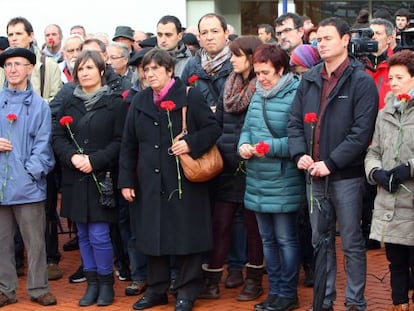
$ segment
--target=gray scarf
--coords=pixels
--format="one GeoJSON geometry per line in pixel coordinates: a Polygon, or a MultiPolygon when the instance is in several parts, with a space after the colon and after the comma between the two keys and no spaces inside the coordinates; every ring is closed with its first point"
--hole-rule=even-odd
{"type": "Polygon", "coordinates": [[[291,83],[294,78],[294,74],[290,72],[286,73],[288,74],[283,75],[277,83],[271,89],[267,90],[263,89],[263,88],[259,82],[258,80],[256,83],[256,92],[261,96],[267,99],[275,97],[277,93],[284,89],[285,87],[291,83]]]}
{"type": "Polygon", "coordinates": [[[87,111],[91,110],[96,102],[104,96],[104,95],[109,93],[109,87],[106,85],[103,86],[95,92],[89,93],[84,92],[80,86],[81,85],[77,85],[73,93],[74,96],[84,101],[85,107],[87,111]]]}

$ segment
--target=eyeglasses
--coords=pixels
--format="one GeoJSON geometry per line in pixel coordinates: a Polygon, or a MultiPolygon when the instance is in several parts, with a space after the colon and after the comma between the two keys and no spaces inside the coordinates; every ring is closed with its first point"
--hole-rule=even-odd
{"type": "Polygon", "coordinates": [[[280,37],[282,34],[286,34],[294,30],[299,28],[300,27],[297,27],[293,28],[285,28],[284,30],[277,32],[275,32],[276,37],[280,37]]]}
{"type": "Polygon", "coordinates": [[[14,68],[19,69],[23,68],[24,66],[28,66],[32,64],[28,63],[12,62],[8,62],[10,63],[5,63],[4,65],[4,69],[10,70],[11,69],[14,67],[14,68]]]}
{"type": "Polygon", "coordinates": [[[117,56],[111,55],[113,56],[109,56],[110,61],[111,60],[115,60],[127,57],[125,56],[117,56]]]}

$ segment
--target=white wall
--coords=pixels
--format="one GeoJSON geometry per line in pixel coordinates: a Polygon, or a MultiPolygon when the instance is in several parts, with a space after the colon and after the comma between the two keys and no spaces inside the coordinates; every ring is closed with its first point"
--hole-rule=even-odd
{"type": "Polygon", "coordinates": [[[83,25],[88,33],[105,32],[112,38],[117,25],[126,25],[136,29],[155,33],[158,20],[165,15],[174,15],[179,18],[185,28],[186,25],[186,0],[72,0],[68,1],[44,0],[13,0],[9,1],[1,0],[0,28],[0,35],[5,36],[7,23],[12,18],[18,16],[22,16],[28,19],[33,25],[35,36],[39,44],[44,43],[44,30],[47,25],[52,23],[57,24],[62,27],[63,35],[67,36],[72,25],[79,24],[83,25]]]}

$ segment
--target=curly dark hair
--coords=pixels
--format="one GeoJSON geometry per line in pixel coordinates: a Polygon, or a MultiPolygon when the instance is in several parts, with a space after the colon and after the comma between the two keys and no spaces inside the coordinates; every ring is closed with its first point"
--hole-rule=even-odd
{"type": "Polygon", "coordinates": [[[388,63],[389,67],[399,65],[407,67],[408,73],[409,71],[410,76],[414,76],[414,51],[412,51],[407,49],[398,52],[393,55],[388,59],[388,63]]]}

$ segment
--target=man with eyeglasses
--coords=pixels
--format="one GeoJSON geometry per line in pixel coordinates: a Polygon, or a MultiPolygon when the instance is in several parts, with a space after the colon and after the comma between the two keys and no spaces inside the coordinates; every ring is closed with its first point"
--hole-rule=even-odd
{"type": "Polygon", "coordinates": [[[304,30],[303,29],[303,21],[301,17],[297,14],[288,12],[278,17],[275,21],[275,33],[279,46],[289,54],[298,46],[303,43],[304,30]]]}
{"type": "Polygon", "coordinates": [[[19,230],[28,253],[27,289],[32,301],[44,306],[55,305],[57,301],[54,295],[49,291],[45,235],[46,227],[46,212],[45,205],[47,194],[46,176],[51,172],[55,164],[51,141],[51,115],[48,103],[35,92],[29,78],[33,72],[36,61],[36,55],[28,49],[22,48],[9,48],[0,55],[0,67],[4,68],[6,81],[0,93],[1,118],[0,127],[0,167],[5,169],[0,170],[1,185],[0,194],[0,307],[17,302],[16,293],[18,281],[15,266],[14,242],[15,233],[19,230]]]}
{"type": "Polygon", "coordinates": [[[110,42],[107,47],[107,51],[108,57],[106,63],[113,69],[115,73],[121,77],[125,77],[127,80],[132,81],[133,73],[133,68],[128,65],[129,59],[129,55],[128,46],[121,42],[110,42]]]}
{"type": "Polygon", "coordinates": [[[63,61],[64,62],[58,63],[61,70],[61,79],[63,84],[73,81],[73,71],[76,60],[81,51],[81,47],[84,41],[80,35],[74,34],[68,37],[64,42],[62,51],[63,61]]]}

